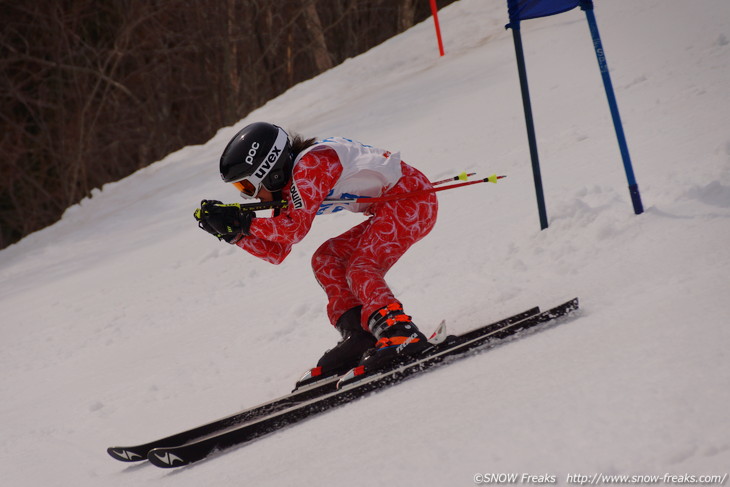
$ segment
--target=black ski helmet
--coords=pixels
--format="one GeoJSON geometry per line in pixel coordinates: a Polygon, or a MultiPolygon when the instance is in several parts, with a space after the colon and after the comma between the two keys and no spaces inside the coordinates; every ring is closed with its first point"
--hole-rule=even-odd
{"type": "Polygon", "coordinates": [[[223,151],[220,161],[220,171],[223,181],[230,183],[245,182],[247,187],[253,188],[253,193],[247,195],[254,198],[262,186],[271,192],[280,191],[291,178],[292,164],[291,144],[287,133],[282,128],[272,124],[263,122],[257,122],[248,125],[238,132],[231,140],[223,151]]]}

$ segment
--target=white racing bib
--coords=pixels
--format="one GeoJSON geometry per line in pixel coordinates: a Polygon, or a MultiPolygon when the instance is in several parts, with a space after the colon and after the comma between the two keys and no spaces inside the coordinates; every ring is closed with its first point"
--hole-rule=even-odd
{"type": "Polygon", "coordinates": [[[331,148],[336,151],[342,165],[343,171],[335,185],[331,190],[316,214],[332,213],[344,210],[355,212],[363,212],[369,207],[370,203],[327,202],[329,200],[352,199],[363,197],[378,197],[395,185],[402,176],[400,152],[394,153],[348,139],[339,137],[331,137],[323,140],[299,154],[294,163],[295,166],[304,155],[310,151],[323,145],[331,148]]]}

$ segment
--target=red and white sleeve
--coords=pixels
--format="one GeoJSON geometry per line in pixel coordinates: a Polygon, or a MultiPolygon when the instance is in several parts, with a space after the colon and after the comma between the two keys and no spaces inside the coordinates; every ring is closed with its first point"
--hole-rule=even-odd
{"type": "Polygon", "coordinates": [[[325,146],[311,150],[299,160],[293,171],[291,187],[284,192],[289,204],[287,208],[278,216],[270,218],[257,218],[253,220],[249,235],[236,244],[253,255],[273,264],[280,264],[291,251],[292,246],[303,239],[309,231],[320,206],[338,180],[343,169],[336,151],[325,146]],[[291,196],[294,190],[298,196],[296,206],[291,196]]]}

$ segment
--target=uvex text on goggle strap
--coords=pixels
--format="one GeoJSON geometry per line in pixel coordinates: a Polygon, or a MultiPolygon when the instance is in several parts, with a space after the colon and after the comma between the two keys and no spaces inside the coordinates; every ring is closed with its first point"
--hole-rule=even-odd
{"type": "Polygon", "coordinates": [[[288,142],[288,137],[285,131],[279,128],[277,137],[269,152],[261,161],[259,165],[252,174],[232,183],[240,192],[242,197],[247,198],[256,198],[260,190],[263,185],[263,181],[274,167],[282,155],[288,142]]]}

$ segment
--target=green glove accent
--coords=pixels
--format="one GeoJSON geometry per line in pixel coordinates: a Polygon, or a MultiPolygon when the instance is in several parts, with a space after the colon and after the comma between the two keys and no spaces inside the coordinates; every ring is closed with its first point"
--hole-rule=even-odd
{"type": "Polygon", "coordinates": [[[249,234],[251,223],[255,216],[254,211],[248,211],[243,209],[240,204],[225,204],[216,200],[202,200],[201,207],[195,210],[194,216],[200,228],[213,235],[220,240],[224,240],[229,243],[233,244],[249,234]]]}

